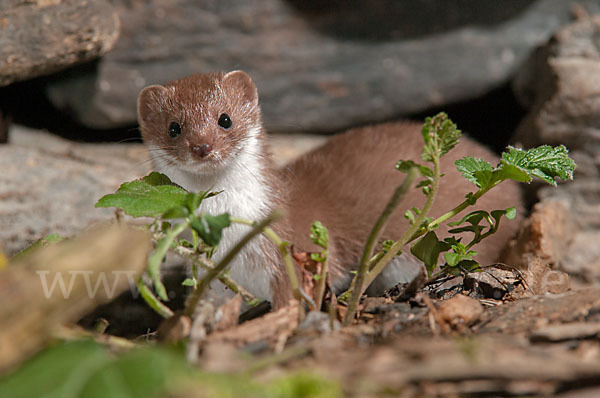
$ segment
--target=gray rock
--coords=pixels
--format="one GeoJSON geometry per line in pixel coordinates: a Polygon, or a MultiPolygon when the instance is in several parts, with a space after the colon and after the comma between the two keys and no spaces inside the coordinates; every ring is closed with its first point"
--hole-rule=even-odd
{"type": "Polygon", "coordinates": [[[52,233],[70,236],[99,221],[114,219],[114,211],[110,209],[95,209],[94,204],[103,195],[114,192],[120,184],[146,174],[149,167],[146,150],[142,145],[96,144],[79,144],[60,139],[46,133],[15,126],[11,132],[11,143],[0,147],[0,242],[7,253],[12,254],[45,235],[52,233]]]}
{"type": "Polygon", "coordinates": [[[275,132],[318,131],[329,132],[371,122],[385,120],[440,105],[476,97],[507,81],[534,47],[543,42],[562,24],[570,19],[570,7],[576,2],[596,12],[600,7],[596,0],[545,0],[510,2],[487,0],[444,2],[419,1],[397,2],[386,0],[375,2],[360,1],[351,3],[319,1],[269,0],[242,2],[231,0],[209,1],[181,0],[177,2],[162,0],[147,2],[120,0],[118,7],[123,26],[121,38],[112,52],[103,57],[95,70],[73,75],[51,83],[46,92],[57,107],[74,111],[74,117],[89,127],[106,128],[136,123],[135,104],[140,88],[195,73],[218,70],[243,69],[250,73],[258,85],[267,127],[275,132]]]}
{"type": "Polygon", "coordinates": [[[519,98],[531,105],[531,110],[517,130],[514,141],[527,147],[544,144],[566,144],[578,166],[575,175],[575,181],[560,185],[557,189],[549,187],[539,190],[538,195],[543,203],[562,202],[568,210],[567,216],[562,223],[552,225],[553,231],[570,230],[569,235],[562,238],[562,242],[567,244],[558,264],[564,270],[585,280],[600,281],[600,272],[598,268],[598,239],[600,233],[600,126],[600,67],[600,15],[578,21],[559,30],[548,44],[538,50],[515,80],[514,87],[519,98]],[[565,228],[567,223],[574,223],[575,228],[565,228]]]}
{"type": "Polygon", "coordinates": [[[0,5],[0,86],[52,73],[78,63],[88,61],[104,54],[112,48],[119,35],[119,18],[109,0],[80,1],[76,0],[42,1],[12,0],[1,0],[0,5]]]}
{"type": "MultiPolygon", "coordinates": [[[[6,145],[0,145],[0,232],[0,246],[9,254],[13,254],[50,233],[57,233],[64,236],[71,236],[95,223],[114,219],[114,209],[94,208],[96,201],[104,195],[115,191],[122,183],[148,174],[151,168],[146,147],[140,144],[83,144],[60,139],[48,133],[13,125],[11,132],[11,141],[6,145]]],[[[284,164],[322,142],[324,137],[294,136],[272,137],[271,143],[275,162],[280,165],[284,164]]]]}

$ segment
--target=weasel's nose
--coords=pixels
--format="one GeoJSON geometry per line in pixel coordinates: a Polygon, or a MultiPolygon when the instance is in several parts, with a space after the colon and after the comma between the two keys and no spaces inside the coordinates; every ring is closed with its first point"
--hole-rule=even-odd
{"type": "Polygon", "coordinates": [[[193,146],[191,149],[194,154],[202,158],[206,157],[212,150],[212,145],[207,143],[205,143],[205,144],[197,146],[193,146]]]}

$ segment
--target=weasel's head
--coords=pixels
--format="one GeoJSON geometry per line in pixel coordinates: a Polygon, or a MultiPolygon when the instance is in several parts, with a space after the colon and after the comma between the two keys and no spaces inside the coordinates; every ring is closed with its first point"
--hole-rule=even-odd
{"type": "Polygon", "coordinates": [[[211,173],[225,166],[250,146],[254,148],[263,134],[257,89],[250,77],[242,71],[235,71],[228,73],[202,74],[194,75],[162,85],[155,85],[144,88],[138,97],[138,118],[143,138],[148,146],[154,161],[163,169],[173,167],[199,174],[211,173]]]}

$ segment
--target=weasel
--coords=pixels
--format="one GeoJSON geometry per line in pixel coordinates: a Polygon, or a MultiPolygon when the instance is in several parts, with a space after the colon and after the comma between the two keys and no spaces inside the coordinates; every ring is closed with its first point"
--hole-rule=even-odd
{"type": "MultiPolygon", "coordinates": [[[[271,159],[263,125],[256,86],[248,75],[240,70],[227,73],[197,74],[161,85],[149,86],[141,91],[138,101],[138,117],[142,135],[153,160],[155,168],[189,191],[216,190],[224,192],[204,201],[199,210],[215,214],[227,212],[235,216],[259,221],[276,208],[285,209],[287,216],[273,226],[280,235],[301,251],[319,251],[309,238],[310,224],[318,219],[328,228],[330,237],[329,258],[330,271],[335,290],[343,290],[350,281],[350,271],[358,266],[363,246],[372,227],[396,187],[405,176],[393,168],[399,159],[419,160],[423,142],[419,124],[406,122],[381,124],[352,130],[333,137],[325,144],[281,169],[276,168],[271,159]]],[[[263,236],[258,236],[245,247],[231,264],[231,277],[258,297],[272,301],[275,308],[284,305],[291,295],[278,250],[263,236]]],[[[474,185],[461,176],[454,165],[454,160],[468,155],[483,158],[493,163],[498,157],[478,143],[463,136],[459,145],[442,158],[441,167],[446,176],[442,179],[433,216],[438,216],[462,201],[466,193],[474,191],[474,185]]],[[[523,209],[519,190],[516,184],[507,182],[480,198],[475,209],[502,209],[516,205],[519,215],[523,209]]],[[[519,222],[515,221],[503,223],[497,233],[477,246],[479,262],[485,264],[497,261],[506,242],[516,231],[519,222]]],[[[402,212],[414,206],[422,207],[425,197],[419,189],[414,189],[406,196],[384,231],[382,239],[397,239],[409,225],[402,212]]],[[[377,291],[409,279],[417,263],[409,253],[397,258],[374,284],[377,291]]],[[[215,257],[218,261],[247,231],[247,226],[235,224],[225,230],[215,257]]],[[[448,236],[447,228],[441,226],[437,236],[448,236]]]]}

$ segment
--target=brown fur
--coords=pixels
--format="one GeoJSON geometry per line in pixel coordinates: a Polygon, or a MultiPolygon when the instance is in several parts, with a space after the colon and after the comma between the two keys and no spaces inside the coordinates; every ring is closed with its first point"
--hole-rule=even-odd
{"type": "MultiPolygon", "coordinates": [[[[339,258],[337,273],[341,274],[358,265],[364,244],[371,229],[395,189],[406,175],[395,170],[396,161],[411,159],[421,163],[420,155],[423,144],[420,124],[404,122],[381,124],[352,130],[332,138],[328,143],[299,159],[285,169],[285,178],[289,189],[290,223],[293,227],[296,245],[307,250],[317,250],[306,234],[313,220],[319,220],[328,227],[332,236],[333,250],[339,258]]],[[[442,159],[441,167],[446,176],[442,178],[437,199],[431,214],[434,218],[440,216],[464,200],[466,193],[476,191],[476,187],[462,176],[456,169],[454,161],[465,156],[481,157],[494,164],[498,161],[498,156],[464,135],[459,144],[442,159]]],[[[491,210],[516,206],[520,220],[523,213],[521,194],[516,183],[507,182],[484,195],[470,211],[478,209],[491,210]]],[[[504,221],[496,234],[475,247],[479,254],[477,258],[483,265],[497,261],[504,246],[517,230],[519,221],[504,221]]],[[[416,187],[407,196],[395,212],[383,234],[383,239],[398,239],[410,224],[403,216],[405,210],[415,206],[422,209],[426,196],[416,187]]],[[[439,238],[448,236],[446,225],[438,230],[439,238]]]]}
{"type": "MultiPolygon", "coordinates": [[[[393,192],[405,176],[393,167],[399,159],[419,161],[423,142],[418,123],[390,123],[355,129],[333,137],[329,142],[279,171],[274,169],[266,148],[257,91],[251,79],[244,72],[233,72],[226,75],[221,73],[195,75],[160,86],[151,86],[143,90],[138,101],[139,120],[144,140],[154,146],[167,151],[172,159],[159,159],[172,165],[191,161],[191,147],[208,143],[222,155],[194,159],[191,164],[210,165],[198,173],[220,173],[228,159],[235,158],[244,144],[249,131],[258,129],[263,152],[257,155],[270,192],[268,207],[287,209],[288,217],[274,226],[275,230],[300,250],[311,251],[318,250],[309,239],[310,224],[317,219],[329,229],[331,270],[334,280],[348,275],[348,271],[357,267],[363,246],[371,228],[393,192]],[[220,113],[228,113],[234,121],[232,128],[225,131],[217,125],[220,113]],[[172,120],[182,125],[182,137],[174,140],[166,133],[172,120]]],[[[457,172],[453,161],[468,155],[483,158],[493,163],[498,161],[498,157],[471,139],[463,137],[460,144],[441,160],[442,171],[447,174],[441,182],[438,198],[431,215],[437,217],[464,200],[465,194],[477,188],[457,172]]],[[[275,307],[286,304],[290,293],[277,248],[263,239],[259,244],[267,257],[257,260],[256,266],[275,267],[270,283],[275,307]]],[[[472,209],[493,210],[516,206],[520,219],[523,209],[519,190],[515,183],[506,183],[486,194],[472,209]]],[[[496,261],[508,239],[516,232],[518,221],[504,222],[498,232],[477,247],[479,261],[485,264],[496,261]]],[[[407,208],[424,206],[425,197],[419,189],[413,189],[397,209],[383,235],[383,239],[398,239],[409,224],[402,214],[407,208]]],[[[442,226],[439,231],[440,237],[447,236],[447,227],[442,226]]]]}

